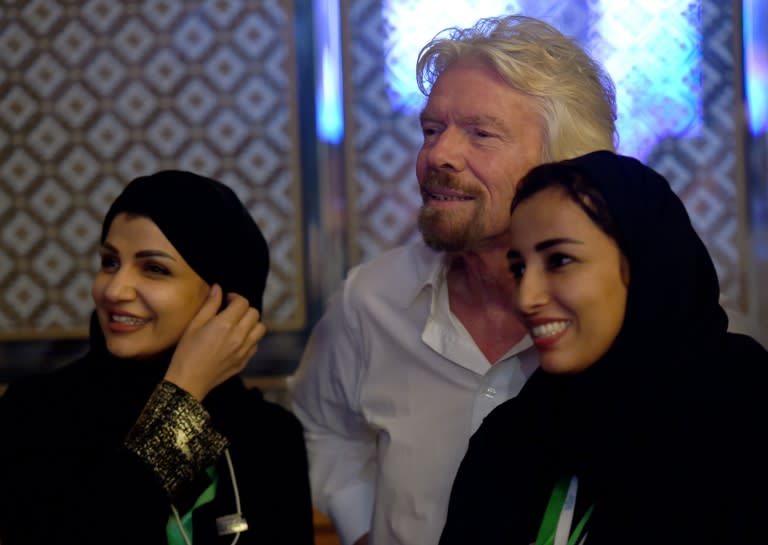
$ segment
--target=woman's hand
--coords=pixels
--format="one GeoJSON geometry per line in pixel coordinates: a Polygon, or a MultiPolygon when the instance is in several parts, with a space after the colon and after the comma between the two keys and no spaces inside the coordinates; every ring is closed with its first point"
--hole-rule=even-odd
{"type": "Polygon", "coordinates": [[[250,359],[256,352],[258,347],[257,342],[266,334],[266,327],[261,323],[259,311],[249,305],[248,299],[233,293],[227,295],[228,304],[224,310],[218,313],[222,299],[222,291],[220,285],[214,284],[211,288],[209,296],[187,327],[178,344],[164,378],[185,390],[199,400],[203,400],[212,389],[226,380],[242,371],[250,359]]]}

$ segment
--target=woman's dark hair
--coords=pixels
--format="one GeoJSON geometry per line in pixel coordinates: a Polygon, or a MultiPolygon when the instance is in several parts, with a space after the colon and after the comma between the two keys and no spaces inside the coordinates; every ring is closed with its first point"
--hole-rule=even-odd
{"type": "Polygon", "coordinates": [[[623,248],[616,223],[602,194],[586,172],[577,166],[565,161],[540,165],[529,171],[520,181],[510,207],[510,214],[522,202],[543,190],[549,188],[559,189],[581,208],[594,223],[605,233],[617,242],[623,248]]]}

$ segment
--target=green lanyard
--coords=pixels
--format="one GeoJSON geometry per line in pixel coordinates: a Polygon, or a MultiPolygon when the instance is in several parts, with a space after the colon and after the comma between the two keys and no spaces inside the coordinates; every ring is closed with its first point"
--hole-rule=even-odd
{"type": "MultiPolygon", "coordinates": [[[[210,466],[206,471],[211,479],[211,483],[201,494],[197,499],[192,508],[181,517],[181,521],[183,525],[183,529],[187,536],[192,540],[193,531],[192,518],[192,512],[198,507],[210,502],[215,498],[218,481],[218,475],[214,466],[210,466]]],[[[169,545],[186,545],[186,539],[174,515],[171,515],[166,526],[166,532],[167,540],[169,545]]]]}
{"type": "Polygon", "coordinates": [[[592,513],[594,506],[590,506],[569,536],[568,536],[575,506],[578,481],[577,476],[573,476],[569,479],[564,477],[556,483],[546,509],[536,540],[534,545],[572,545],[583,544],[579,540],[586,524],[592,513]],[[567,542],[564,540],[568,537],[567,542]]]}

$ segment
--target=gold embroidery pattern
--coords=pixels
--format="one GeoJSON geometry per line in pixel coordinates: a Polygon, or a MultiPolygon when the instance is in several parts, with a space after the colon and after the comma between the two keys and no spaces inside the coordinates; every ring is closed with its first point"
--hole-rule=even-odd
{"type": "Polygon", "coordinates": [[[168,495],[172,498],[182,485],[191,481],[215,461],[228,445],[228,440],[213,428],[210,421],[210,416],[200,402],[184,390],[169,382],[163,380],[155,389],[134,426],[129,433],[125,441],[125,446],[143,460],[152,468],[168,495]]]}

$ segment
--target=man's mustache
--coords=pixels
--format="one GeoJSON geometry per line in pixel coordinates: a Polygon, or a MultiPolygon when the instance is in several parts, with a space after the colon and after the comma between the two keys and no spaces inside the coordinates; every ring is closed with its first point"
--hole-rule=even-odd
{"type": "Polygon", "coordinates": [[[449,172],[441,171],[435,171],[427,174],[421,183],[422,190],[429,190],[433,188],[445,188],[465,193],[465,194],[474,196],[477,193],[475,189],[466,185],[456,176],[449,172]]]}

